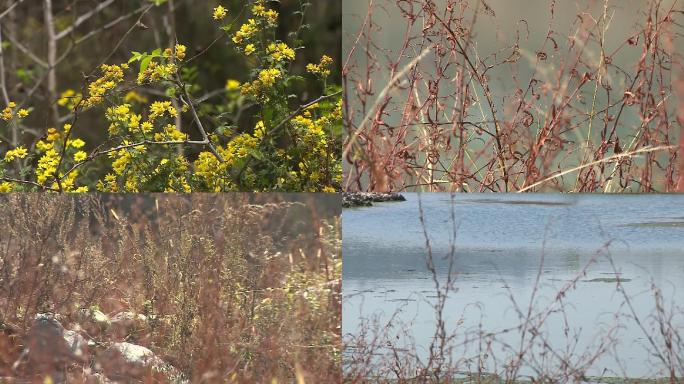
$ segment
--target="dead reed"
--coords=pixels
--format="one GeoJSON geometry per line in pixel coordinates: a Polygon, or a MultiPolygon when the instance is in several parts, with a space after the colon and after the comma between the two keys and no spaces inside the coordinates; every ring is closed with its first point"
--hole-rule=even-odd
{"type": "Polygon", "coordinates": [[[684,166],[679,155],[683,147],[682,86],[683,9],[680,3],[662,0],[627,2],[588,0],[561,3],[553,0],[526,3],[527,15],[510,23],[511,15],[496,13],[510,11],[511,2],[472,0],[369,0],[365,15],[345,14],[346,48],[343,75],[347,137],[344,147],[346,189],[352,191],[531,191],[630,192],[683,191],[684,166]],[[633,25],[623,18],[637,17],[633,25]]]}

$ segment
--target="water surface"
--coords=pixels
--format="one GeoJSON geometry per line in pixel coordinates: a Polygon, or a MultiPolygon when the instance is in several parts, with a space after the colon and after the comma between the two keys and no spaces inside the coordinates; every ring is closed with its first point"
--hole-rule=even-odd
{"type": "MultiPolygon", "coordinates": [[[[642,330],[628,318],[629,311],[616,288],[619,279],[649,332],[657,332],[656,323],[647,316],[653,312],[655,304],[651,288],[652,284],[661,289],[668,309],[676,313],[672,321],[684,328],[684,195],[587,195],[535,194],[517,195],[461,194],[406,194],[407,202],[377,204],[373,207],[350,209],[343,211],[343,286],[344,300],[343,333],[355,334],[363,318],[377,315],[384,319],[401,309],[397,322],[406,322],[418,346],[418,354],[424,356],[434,331],[434,313],[430,306],[435,300],[434,284],[425,262],[425,240],[419,218],[420,198],[440,280],[445,281],[450,262],[442,258],[455,246],[453,271],[456,277],[455,291],[450,294],[446,308],[448,330],[464,335],[479,328],[494,332],[520,323],[512,301],[523,307],[528,306],[538,275],[539,285],[533,307],[540,310],[554,301],[558,292],[572,280],[577,280],[565,298],[565,315],[552,314],[544,329],[553,348],[578,355],[594,350],[609,332],[618,340],[611,351],[596,362],[587,374],[613,376],[650,377],[663,375],[656,360],[647,350],[647,341],[642,330]]],[[[519,342],[519,334],[512,332],[502,336],[502,340],[511,343],[519,342]]],[[[466,346],[456,352],[470,357],[476,352],[466,346]]]]}

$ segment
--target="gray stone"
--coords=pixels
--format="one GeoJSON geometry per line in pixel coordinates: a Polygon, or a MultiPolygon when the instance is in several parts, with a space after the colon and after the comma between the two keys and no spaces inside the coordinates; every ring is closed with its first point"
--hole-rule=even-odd
{"type": "Polygon", "coordinates": [[[21,357],[15,364],[15,368],[25,363],[29,373],[51,375],[56,382],[62,381],[64,366],[77,362],[84,363],[88,361],[89,355],[88,344],[85,338],[77,331],[65,330],[56,315],[41,313],[36,315],[33,323],[25,336],[25,347],[21,357]]]}
{"type": "Polygon", "coordinates": [[[91,308],[89,309],[82,309],[77,313],[76,319],[80,327],[82,327],[90,336],[98,336],[102,332],[108,329],[111,324],[109,317],[102,312],[96,309],[91,308]]]}
{"type": "Polygon", "coordinates": [[[370,206],[375,202],[405,201],[405,197],[398,193],[389,193],[367,192],[347,192],[343,194],[343,207],[347,208],[351,207],[370,206]]]}
{"type": "Polygon", "coordinates": [[[182,378],[180,372],[174,367],[155,355],[152,351],[145,347],[127,342],[119,342],[111,345],[100,357],[99,361],[103,372],[109,379],[116,380],[128,380],[140,378],[150,373],[163,376],[165,381],[177,383],[185,382],[182,378]]]}

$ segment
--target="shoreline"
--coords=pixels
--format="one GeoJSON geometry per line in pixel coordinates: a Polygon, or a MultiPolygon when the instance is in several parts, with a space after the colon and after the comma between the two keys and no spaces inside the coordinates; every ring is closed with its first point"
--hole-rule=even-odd
{"type": "Polygon", "coordinates": [[[375,203],[380,202],[391,202],[404,201],[406,200],[404,196],[395,192],[382,193],[376,192],[344,192],[343,197],[342,208],[365,207],[371,206],[375,203]]]}

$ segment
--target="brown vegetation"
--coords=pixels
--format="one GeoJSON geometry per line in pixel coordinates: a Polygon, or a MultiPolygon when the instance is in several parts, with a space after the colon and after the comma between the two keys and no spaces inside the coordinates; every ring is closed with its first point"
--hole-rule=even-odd
{"type": "Polygon", "coordinates": [[[681,116],[682,91],[676,85],[684,70],[681,53],[683,11],[680,3],[658,0],[643,2],[587,1],[564,2],[540,1],[524,5],[526,16],[511,26],[511,15],[496,13],[497,9],[510,7],[511,2],[436,0],[370,0],[366,15],[358,15],[360,28],[349,32],[343,75],[347,136],[344,149],[346,189],[366,191],[533,191],[626,192],[681,191],[684,168],[678,154],[684,123],[681,116]],[[493,49],[485,36],[495,27],[497,44],[493,49]],[[638,18],[635,26],[619,18],[627,15],[638,18]],[[544,3],[547,13],[537,8],[544,3]]]}
{"type": "Polygon", "coordinates": [[[41,381],[48,374],[56,381],[83,382],[115,377],[122,367],[109,367],[121,355],[116,349],[146,347],[154,354],[154,365],[164,367],[162,371],[146,365],[134,373],[134,365],[123,372],[126,382],[148,382],[171,381],[163,372],[174,372],[179,382],[290,382],[297,378],[303,382],[334,382],[339,380],[340,261],[339,202],[324,195],[233,194],[213,195],[86,196],[19,194],[0,196],[0,217],[4,225],[0,234],[0,376],[41,381]],[[44,326],[56,321],[83,343],[83,350],[69,352],[40,346],[45,334],[44,326]]]}

